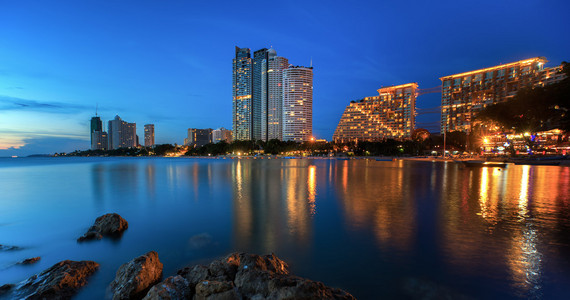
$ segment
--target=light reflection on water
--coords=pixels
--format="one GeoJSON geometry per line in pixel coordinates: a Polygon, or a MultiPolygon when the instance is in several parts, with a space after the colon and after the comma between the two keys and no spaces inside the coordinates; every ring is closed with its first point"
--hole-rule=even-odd
{"type": "Polygon", "coordinates": [[[477,298],[559,298],[566,293],[570,280],[570,167],[510,166],[506,168],[466,168],[454,163],[410,162],[406,161],[380,162],[369,160],[266,160],[154,159],[85,158],[81,159],[0,160],[0,243],[24,246],[22,251],[0,252],[0,284],[16,282],[42,270],[63,259],[92,259],[101,263],[101,269],[77,298],[84,299],[101,294],[120,264],[149,250],[157,250],[165,266],[165,276],[186,265],[205,262],[233,251],[274,252],[288,261],[295,273],[346,289],[361,298],[422,298],[429,294],[438,298],[466,296],[477,298]],[[76,244],[75,240],[99,214],[116,211],[129,221],[130,227],[120,241],[76,244]],[[38,266],[25,267],[13,265],[19,260],[33,256],[43,256],[38,266]],[[206,238],[195,244],[196,236],[206,238]]]}

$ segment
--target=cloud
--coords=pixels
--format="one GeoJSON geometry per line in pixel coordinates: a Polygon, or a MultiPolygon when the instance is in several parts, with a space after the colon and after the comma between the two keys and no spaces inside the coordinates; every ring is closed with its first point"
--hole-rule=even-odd
{"type": "Polygon", "coordinates": [[[0,95],[0,111],[23,110],[39,111],[43,112],[64,113],[74,113],[79,110],[90,109],[90,107],[74,104],[59,102],[40,101],[20,98],[0,95]]]}
{"type": "Polygon", "coordinates": [[[0,139],[0,157],[13,156],[25,156],[35,154],[52,154],[58,152],[71,152],[75,150],[84,150],[89,148],[89,142],[88,140],[71,137],[60,136],[38,135],[31,137],[27,137],[20,140],[21,144],[6,148],[3,147],[6,139],[3,133],[0,139]]]}

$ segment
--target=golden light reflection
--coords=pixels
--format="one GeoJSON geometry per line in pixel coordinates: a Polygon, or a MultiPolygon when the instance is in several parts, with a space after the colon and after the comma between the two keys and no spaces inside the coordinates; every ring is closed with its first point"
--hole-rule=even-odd
{"type": "Polygon", "coordinates": [[[519,211],[519,216],[523,221],[528,215],[528,195],[529,183],[530,165],[523,165],[522,168],[520,183],[519,204],[518,203],[519,211]]]}
{"type": "Polygon", "coordinates": [[[315,204],[316,198],[316,166],[312,165],[310,166],[309,166],[308,187],[308,201],[310,209],[310,214],[313,215],[316,213],[316,202],[315,204]]]}

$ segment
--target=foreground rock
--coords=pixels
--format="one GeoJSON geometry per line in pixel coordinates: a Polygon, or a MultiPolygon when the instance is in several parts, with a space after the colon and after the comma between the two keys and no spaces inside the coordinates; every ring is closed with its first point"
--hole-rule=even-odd
{"type": "Polygon", "coordinates": [[[1,297],[11,291],[14,286],[13,284],[5,284],[1,286],[0,287],[0,297],[1,297]]]}
{"type": "Polygon", "coordinates": [[[89,229],[82,237],[78,238],[78,242],[96,239],[100,239],[104,236],[119,237],[128,227],[128,222],[119,215],[115,213],[109,213],[111,214],[106,214],[97,218],[93,226],[92,225],[89,229]]]}
{"type": "Polygon", "coordinates": [[[33,264],[37,262],[42,258],[40,257],[32,257],[34,258],[29,258],[25,259],[22,261],[17,264],[27,265],[32,264],[33,264]]]}
{"type": "Polygon", "coordinates": [[[22,248],[15,246],[4,245],[0,244],[0,251],[8,251],[19,250],[22,248]]]}
{"type": "Polygon", "coordinates": [[[111,283],[109,287],[113,300],[124,299],[139,299],[143,298],[149,289],[161,279],[162,275],[163,264],[159,260],[158,255],[154,250],[136,258],[129,262],[122,265],[118,270],[115,278],[111,283]]]}
{"type": "Polygon", "coordinates": [[[302,278],[289,274],[288,265],[273,254],[264,256],[242,253],[234,253],[223,259],[214,261],[208,266],[199,265],[192,267],[185,268],[179,271],[177,276],[168,278],[151,289],[145,298],[146,300],[157,299],[209,299],[340,299],[355,299],[352,295],[340,289],[328,287],[322,283],[302,278]]]}
{"type": "Polygon", "coordinates": [[[56,264],[48,269],[38,274],[31,277],[20,286],[15,292],[14,298],[39,299],[69,299],[83,286],[87,283],[87,279],[97,270],[99,266],[96,262],[90,261],[74,261],[66,260],[56,264]]]}

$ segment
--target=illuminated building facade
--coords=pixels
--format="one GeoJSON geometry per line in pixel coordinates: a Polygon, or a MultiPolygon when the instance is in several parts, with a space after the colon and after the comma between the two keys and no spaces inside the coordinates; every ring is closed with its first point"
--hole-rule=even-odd
{"type": "Polygon", "coordinates": [[[213,130],[212,133],[212,141],[213,143],[217,143],[223,141],[230,143],[232,142],[232,132],[222,127],[221,128],[213,130]]]}
{"type": "Polygon", "coordinates": [[[154,124],[147,124],[145,125],[144,126],[144,139],[145,147],[151,147],[155,145],[155,139],[154,128],[154,124]]]}
{"type": "Polygon", "coordinates": [[[561,66],[545,69],[544,65],[547,61],[543,56],[473,71],[441,77],[442,87],[441,132],[460,131],[471,132],[472,121],[476,114],[488,105],[505,101],[515,96],[520,89],[527,87],[545,86],[559,81],[565,78],[561,66]]]}
{"type": "Polygon", "coordinates": [[[101,130],[96,130],[91,133],[91,150],[108,150],[108,137],[107,132],[99,131],[101,130]]]}
{"type": "Polygon", "coordinates": [[[248,140],[252,139],[252,82],[252,61],[249,48],[243,48],[235,47],[235,57],[233,60],[233,75],[232,79],[233,87],[232,86],[233,100],[232,111],[233,115],[232,126],[233,135],[236,140],[248,140]]]}
{"type": "Polygon", "coordinates": [[[283,70],[283,112],[282,117],[283,125],[283,140],[288,141],[296,141],[300,142],[312,140],[312,111],[313,89],[313,72],[312,68],[290,66],[283,70]]]}
{"type": "Polygon", "coordinates": [[[417,83],[410,83],[406,84],[378,89],[379,95],[365,98],[358,101],[352,101],[346,108],[333,135],[333,141],[338,142],[365,141],[381,141],[388,138],[400,140],[410,138],[415,126],[415,107],[418,87],[417,83]]]}
{"type": "Polygon", "coordinates": [[[188,136],[184,141],[184,145],[195,147],[200,147],[212,142],[212,129],[208,128],[209,129],[203,129],[189,128],[188,131],[188,136]]]}
{"type": "Polygon", "coordinates": [[[91,118],[90,127],[91,139],[91,143],[93,146],[93,133],[96,131],[102,132],[102,122],[99,116],[98,117],[96,113],[96,116],[91,118]]]}
{"type": "Polygon", "coordinates": [[[267,82],[267,74],[269,49],[263,48],[254,52],[253,65],[253,81],[252,90],[253,94],[252,107],[252,137],[254,140],[258,140],[262,139],[262,127],[264,122],[262,121],[263,109],[266,105],[267,101],[267,91],[266,86],[263,86],[263,82],[267,82]]]}
{"type": "Polygon", "coordinates": [[[289,65],[287,58],[277,56],[276,51],[270,48],[269,52],[267,76],[262,86],[267,93],[267,98],[266,105],[263,106],[262,115],[262,139],[266,141],[273,139],[283,140],[282,126],[283,122],[283,72],[289,65]]]}
{"type": "Polygon", "coordinates": [[[110,150],[115,149],[133,147],[137,147],[136,123],[130,123],[123,121],[118,115],[113,119],[108,122],[108,146],[110,150]]]}

